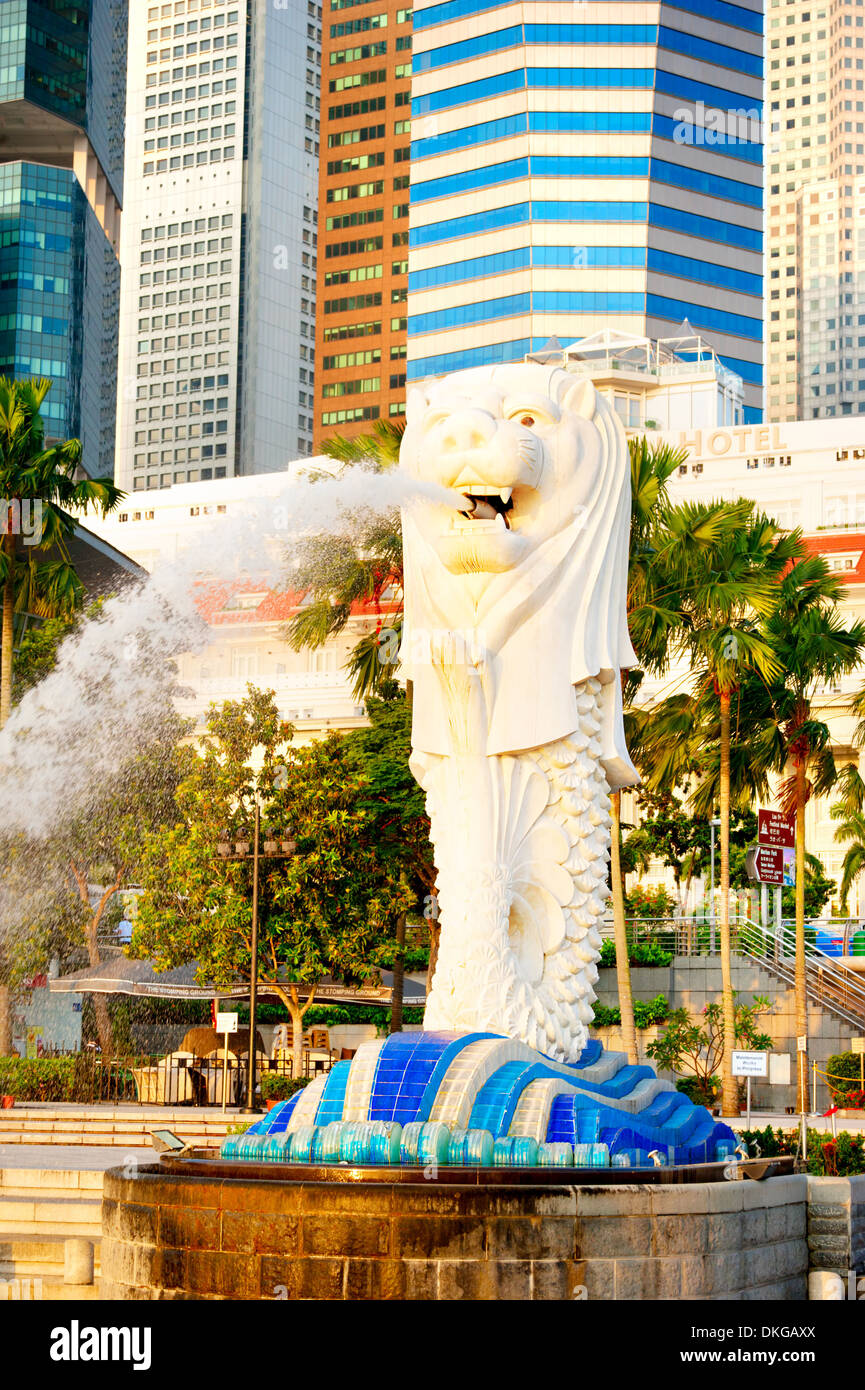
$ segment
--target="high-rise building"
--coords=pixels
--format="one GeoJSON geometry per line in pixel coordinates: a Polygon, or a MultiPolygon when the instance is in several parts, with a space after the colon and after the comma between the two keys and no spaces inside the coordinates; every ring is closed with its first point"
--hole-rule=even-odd
{"type": "Polygon", "coordinates": [[[402,418],[405,406],[406,308],[407,299],[412,13],[405,0],[326,0],[322,54],[323,98],[319,197],[320,212],[315,427],[316,444],[333,433],[349,436],[370,430],[373,420],[402,418]]]}
{"type": "Polygon", "coordinates": [[[42,410],[49,438],[78,437],[82,443],[84,468],[93,476],[112,474],[115,442],[116,374],[120,274],[118,248],[123,177],[123,116],[126,58],[126,3],[122,0],[5,0],[0,13],[0,376],[48,376],[54,382],[42,410]]]}
{"type": "Polygon", "coordinates": [[[156,5],[137,0],[130,10],[126,162],[117,480],[127,491],[281,469],[289,459],[312,451],[321,8],[311,0],[249,0],[180,0],[156,5]]]}
{"type": "Polygon", "coordinates": [[[554,337],[565,343],[605,328],[660,340],[695,332],[709,338],[724,365],[744,380],[746,413],[756,418],[762,406],[762,8],[758,0],[693,0],[636,7],[618,0],[535,0],[520,7],[469,0],[418,3],[414,11],[408,368],[409,380],[473,365],[519,359],[554,337]]]}
{"type": "Polygon", "coordinates": [[[770,128],[768,164],[768,352],[767,417],[776,421],[865,414],[865,11],[860,0],[824,0],[816,7],[809,0],[771,1],[768,12],[767,99],[770,128]]]}

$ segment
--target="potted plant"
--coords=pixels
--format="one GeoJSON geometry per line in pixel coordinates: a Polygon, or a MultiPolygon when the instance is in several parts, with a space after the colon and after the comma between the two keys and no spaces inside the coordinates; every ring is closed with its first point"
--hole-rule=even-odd
{"type": "Polygon", "coordinates": [[[304,1082],[298,1082],[289,1077],[276,1073],[265,1073],[261,1079],[261,1095],[268,1111],[276,1105],[288,1099],[304,1082]]]}

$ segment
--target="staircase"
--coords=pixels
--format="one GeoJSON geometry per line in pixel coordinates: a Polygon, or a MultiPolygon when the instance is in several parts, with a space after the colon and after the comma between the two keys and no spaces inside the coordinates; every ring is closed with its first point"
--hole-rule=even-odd
{"type": "MultiPolygon", "coordinates": [[[[854,972],[806,941],[805,946],[806,992],[810,1002],[832,1013],[861,1034],[865,1033],[865,977],[854,972]]],[[[736,949],[757,963],[766,971],[792,988],[795,984],[795,933],[786,926],[770,933],[748,922],[738,926],[736,949]]]]}
{"type": "Polygon", "coordinates": [[[238,1121],[238,1113],[229,1111],[224,1116],[219,1109],[188,1107],[84,1105],[39,1103],[24,1104],[0,1112],[0,1146],[10,1144],[115,1147],[119,1150],[152,1149],[151,1133],[157,1129],[169,1129],[188,1144],[199,1146],[218,1146],[230,1127],[238,1121]]]}
{"type": "Polygon", "coordinates": [[[0,1168],[0,1301],[65,1301],[98,1300],[98,1289],[103,1173],[100,1169],[79,1171],[13,1168],[0,1168]],[[94,1282],[87,1285],[64,1283],[65,1244],[68,1237],[83,1237],[94,1246],[94,1282]]]}

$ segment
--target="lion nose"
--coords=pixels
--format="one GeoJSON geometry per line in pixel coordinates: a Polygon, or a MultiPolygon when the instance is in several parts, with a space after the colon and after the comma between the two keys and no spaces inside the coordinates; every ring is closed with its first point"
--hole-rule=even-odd
{"type": "Polygon", "coordinates": [[[478,410],[469,409],[455,412],[449,416],[444,424],[442,432],[442,443],[445,448],[457,451],[463,451],[481,447],[489,443],[496,431],[496,422],[488,413],[478,410]]]}

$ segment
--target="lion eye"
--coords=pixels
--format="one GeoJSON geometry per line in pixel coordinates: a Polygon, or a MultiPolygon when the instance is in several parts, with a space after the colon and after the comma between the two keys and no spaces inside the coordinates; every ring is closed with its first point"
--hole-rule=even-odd
{"type": "Polygon", "coordinates": [[[535,424],[535,417],[529,414],[526,414],[520,417],[520,424],[524,426],[530,427],[535,424]]]}

